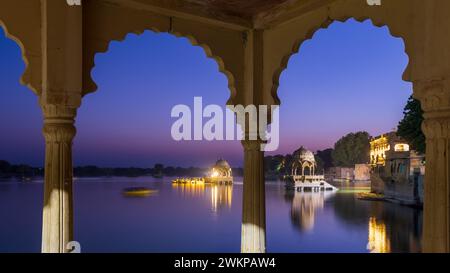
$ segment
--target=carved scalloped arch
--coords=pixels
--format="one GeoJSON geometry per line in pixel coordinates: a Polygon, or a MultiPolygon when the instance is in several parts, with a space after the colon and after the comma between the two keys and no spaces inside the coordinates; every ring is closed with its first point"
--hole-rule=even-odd
{"type": "Polygon", "coordinates": [[[228,100],[227,101],[227,105],[235,105],[234,101],[236,97],[237,91],[235,85],[235,79],[232,73],[228,70],[227,70],[224,62],[221,57],[218,56],[213,53],[210,47],[206,44],[199,43],[192,35],[184,35],[180,33],[174,32],[173,34],[177,37],[184,37],[188,39],[193,46],[197,46],[202,47],[207,57],[212,59],[215,60],[218,66],[218,70],[226,76],[228,83],[228,88],[230,91],[230,96],[228,100]]]}
{"type": "Polygon", "coordinates": [[[32,92],[38,95],[39,95],[39,93],[37,89],[32,86],[31,82],[30,82],[26,79],[29,78],[29,72],[30,74],[29,67],[29,60],[28,60],[25,47],[21,40],[16,36],[10,33],[10,32],[5,23],[0,19],[0,28],[3,28],[6,37],[9,39],[13,40],[19,47],[21,52],[21,56],[23,61],[25,65],[25,69],[21,77],[20,78],[20,84],[27,86],[32,92]]]}
{"type": "Polygon", "coordinates": [[[124,33],[122,33],[116,37],[109,40],[109,42],[103,43],[103,45],[99,47],[89,56],[92,61],[88,69],[89,76],[86,85],[84,89],[84,95],[95,92],[97,90],[97,86],[92,77],[91,73],[95,66],[95,62],[94,58],[96,54],[101,53],[105,53],[109,51],[109,47],[111,43],[115,41],[120,42],[125,41],[128,34],[132,34],[141,35],[146,31],[151,31],[155,33],[168,33],[173,35],[176,37],[182,37],[187,38],[190,43],[194,46],[198,46],[202,48],[208,58],[215,60],[218,66],[218,70],[226,76],[228,83],[228,87],[230,91],[230,96],[226,104],[233,104],[236,97],[237,92],[235,84],[235,79],[232,73],[227,69],[225,64],[221,57],[215,55],[211,49],[207,44],[198,42],[198,41],[193,35],[189,35],[174,31],[172,32],[162,31],[155,27],[146,28],[146,29],[131,31],[124,33]]]}
{"type": "Polygon", "coordinates": [[[273,82],[271,93],[273,99],[276,104],[280,104],[280,100],[278,96],[278,90],[280,77],[284,70],[288,69],[288,64],[291,57],[299,52],[301,45],[306,41],[313,39],[316,32],[322,29],[327,29],[332,23],[336,22],[345,22],[349,20],[349,19],[353,19],[361,23],[369,19],[375,27],[382,27],[387,26],[389,32],[392,37],[399,38],[403,40],[405,47],[405,53],[408,57],[408,63],[403,74],[403,80],[407,81],[411,81],[408,76],[410,65],[411,53],[405,38],[400,34],[394,31],[390,28],[388,24],[376,21],[368,16],[359,17],[351,16],[345,16],[347,17],[333,19],[329,18],[325,19],[321,24],[312,26],[305,36],[295,41],[293,46],[291,52],[283,57],[279,66],[275,71],[273,78],[273,82]]]}

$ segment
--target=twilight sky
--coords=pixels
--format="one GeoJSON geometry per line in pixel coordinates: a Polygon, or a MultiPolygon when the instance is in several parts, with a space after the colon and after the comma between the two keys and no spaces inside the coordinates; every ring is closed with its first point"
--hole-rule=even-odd
{"type": "MultiPolygon", "coordinates": [[[[193,105],[193,96],[203,96],[203,105],[212,104],[224,105],[229,97],[226,77],[219,72],[216,62],[207,58],[201,48],[191,46],[187,39],[149,32],[139,36],[130,34],[124,42],[112,42],[108,53],[96,55],[96,66],[91,74],[99,87],[98,91],[85,97],[79,111],[76,124],[78,132],[74,145],[74,165],[125,166],[147,167],[159,162],[169,165],[192,166],[208,166],[222,156],[234,166],[242,165],[242,149],[239,141],[203,141],[177,142],[172,140],[170,132],[174,119],[169,115],[173,106],[179,104],[193,105]]],[[[402,40],[390,36],[387,27],[377,28],[368,21],[361,23],[351,20],[345,23],[336,22],[327,29],[316,32],[313,38],[302,45],[299,53],[291,58],[288,68],[281,76],[279,94],[282,103],[280,111],[280,147],[275,153],[287,154],[302,145],[314,151],[331,147],[342,136],[350,132],[365,130],[374,136],[392,130],[401,118],[404,105],[412,92],[412,84],[402,81],[401,77],[408,61],[402,40]]],[[[0,159],[42,167],[44,155],[44,141],[41,134],[42,116],[36,95],[18,83],[24,68],[19,47],[11,40],[7,39],[0,27],[0,159]]]]}

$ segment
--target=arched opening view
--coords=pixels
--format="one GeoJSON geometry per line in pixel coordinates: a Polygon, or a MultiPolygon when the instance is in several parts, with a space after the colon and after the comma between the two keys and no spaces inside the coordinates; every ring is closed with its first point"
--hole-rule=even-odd
{"type": "MultiPolygon", "coordinates": [[[[438,0],[417,1],[403,0],[390,1],[346,0],[320,1],[278,0],[224,1],[177,0],[173,1],[135,0],[56,1],[2,0],[0,6],[0,207],[0,252],[84,253],[101,252],[199,253],[212,252],[254,253],[277,252],[384,252],[450,252],[450,158],[449,154],[450,132],[450,1],[438,0]]],[[[282,264],[274,258],[257,262],[269,262],[268,269],[278,270],[282,264]]],[[[174,267],[183,270],[189,261],[174,259],[174,267]]],[[[162,260],[150,261],[158,267],[162,260]]]]}
{"type": "MultiPolygon", "coordinates": [[[[280,149],[266,156],[266,177],[284,180],[289,189],[285,191],[286,204],[280,205],[272,204],[267,211],[269,234],[279,234],[269,238],[268,246],[274,251],[283,251],[287,249],[309,252],[415,252],[421,251],[422,212],[424,164],[424,151],[419,144],[407,142],[411,130],[420,130],[420,121],[412,128],[406,128],[404,118],[409,119],[412,112],[405,116],[403,112],[406,105],[411,105],[412,84],[402,81],[402,75],[408,63],[402,39],[392,37],[387,27],[375,27],[369,19],[361,23],[354,20],[343,22],[334,22],[326,29],[319,29],[310,40],[302,43],[298,54],[291,56],[288,67],[281,76],[278,94],[281,100],[280,115],[280,149]],[[290,219],[282,219],[287,223],[279,224],[278,210],[290,210],[290,219]],[[420,151],[408,149],[410,144],[420,151]]],[[[267,184],[269,189],[278,187],[276,182],[267,184]]]]}
{"type": "Polygon", "coordinates": [[[20,79],[25,69],[25,64],[22,58],[22,52],[17,43],[6,37],[6,34],[0,23],[0,140],[0,207],[0,216],[2,220],[0,227],[0,252],[40,252],[41,241],[43,182],[44,140],[42,134],[42,115],[38,102],[38,97],[28,88],[20,84],[20,79]]]}
{"type": "MultiPolygon", "coordinates": [[[[207,58],[202,48],[192,46],[187,38],[178,38],[166,33],[156,33],[147,31],[140,35],[128,34],[124,41],[111,43],[107,52],[97,55],[95,61],[96,65],[92,72],[93,78],[99,87],[95,93],[86,96],[77,118],[77,137],[74,144],[75,207],[75,236],[86,252],[206,252],[223,251],[238,252],[240,245],[240,223],[241,205],[238,198],[242,191],[242,149],[239,141],[179,140],[172,134],[181,118],[190,120],[185,126],[194,128],[199,121],[205,133],[208,120],[215,117],[206,117],[207,108],[214,104],[225,112],[225,105],[230,96],[227,79],[218,69],[217,63],[212,59],[207,58]],[[170,115],[179,107],[191,109],[191,116],[170,115]],[[200,121],[196,115],[195,111],[201,111],[200,121]],[[198,109],[200,99],[202,109],[198,109]]],[[[194,140],[194,129],[180,128],[181,132],[187,131],[194,140]]],[[[226,117],[217,117],[224,121],[226,117]]]]}

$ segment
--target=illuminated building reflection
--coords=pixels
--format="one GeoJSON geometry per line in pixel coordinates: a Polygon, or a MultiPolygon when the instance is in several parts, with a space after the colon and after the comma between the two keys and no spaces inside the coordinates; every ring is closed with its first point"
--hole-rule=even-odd
{"type": "Polygon", "coordinates": [[[231,185],[212,185],[210,186],[211,190],[211,206],[213,211],[215,212],[219,209],[223,207],[231,208],[232,200],[232,189],[233,189],[231,185]]]}
{"type": "Polygon", "coordinates": [[[382,222],[376,221],[378,220],[374,217],[370,217],[369,223],[369,227],[368,246],[367,245],[368,250],[372,253],[389,253],[391,252],[390,241],[387,235],[386,225],[382,222]]]}
{"type": "Polygon", "coordinates": [[[335,214],[339,220],[353,228],[366,230],[367,242],[366,247],[367,251],[374,253],[413,253],[421,251],[422,217],[422,211],[420,210],[385,202],[371,202],[359,200],[353,194],[339,193],[334,196],[332,201],[335,214]]]}
{"type": "Polygon", "coordinates": [[[184,195],[194,197],[198,197],[210,195],[211,203],[211,207],[212,211],[216,212],[222,208],[231,208],[232,201],[233,187],[232,185],[219,185],[215,184],[195,183],[191,183],[179,184],[175,183],[171,186],[177,190],[184,195]]]}
{"type": "Polygon", "coordinates": [[[205,192],[206,185],[203,183],[188,183],[180,184],[174,183],[173,182],[172,187],[177,190],[184,195],[196,197],[202,196],[205,192]]]}
{"type": "Polygon", "coordinates": [[[335,194],[332,192],[295,192],[292,200],[291,211],[291,219],[294,225],[302,231],[308,231],[314,228],[315,219],[315,215],[318,211],[322,210],[324,206],[325,200],[335,194]]]}

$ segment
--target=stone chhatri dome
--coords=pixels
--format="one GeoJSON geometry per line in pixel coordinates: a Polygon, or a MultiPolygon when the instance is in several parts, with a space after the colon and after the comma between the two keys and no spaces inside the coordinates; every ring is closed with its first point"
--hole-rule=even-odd
{"type": "Polygon", "coordinates": [[[229,169],[231,168],[229,164],[226,160],[220,159],[216,162],[215,167],[218,168],[229,169]]]}
{"type": "Polygon", "coordinates": [[[229,164],[226,160],[220,159],[216,162],[216,163],[213,168],[213,172],[216,172],[217,175],[221,177],[231,177],[232,175],[232,170],[229,164]]]}
{"type": "Polygon", "coordinates": [[[302,146],[302,147],[295,151],[293,155],[295,159],[300,161],[301,162],[307,161],[313,163],[315,163],[315,158],[313,153],[302,146]]]}

